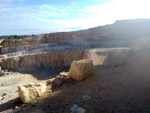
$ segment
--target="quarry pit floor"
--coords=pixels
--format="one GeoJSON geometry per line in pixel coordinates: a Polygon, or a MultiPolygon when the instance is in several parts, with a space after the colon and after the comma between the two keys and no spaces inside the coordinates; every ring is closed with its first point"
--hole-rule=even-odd
{"type": "Polygon", "coordinates": [[[3,100],[0,100],[0,112],[5,113],[70,113],[69,109],[75,104],[76,104],[86,110],[86,113],[150,113],[150,71],[149,66],[145,65],[146,66],[140,65],[131,65],[127,64],[122,66],[115,67],[109,66],[95,66],[94,69],[95,75],[83,81],[79,82],[73,81],[69,81],[56,88],[55,91],[47,95],[35,104],[36,105],[24,104],[18,100],[18,94],[17,89],[18,85],[36,81],[42,81],[53,77],[59,74],[59,72],[68,71],[68,69],[53,69],[53,71],[45,70],[38,70],[37,72],[29,73],[13,73],[10,75],[0,77],[0,96],[4,93],[7,94],[3,100]],[[91,97],[90,99],[86,100],[82,98],[85,94],[91,97]]]}

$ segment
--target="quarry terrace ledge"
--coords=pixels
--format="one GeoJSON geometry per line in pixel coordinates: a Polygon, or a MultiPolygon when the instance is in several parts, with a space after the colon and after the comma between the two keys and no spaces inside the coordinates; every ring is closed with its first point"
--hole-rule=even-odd
{"type": "Polygon", "coordinates": [[[0,56],[0,66],[4,69],[12,70],[17,71],[25,71],[25,72],[37,70],[35,69],[39,68],[47,68],[65,66],[70,66],[71,62],[74,61],[87,58],[88,59],[92,61],[94,66],[100,65],[103,66],[117,66],[121,65],[126,64],[128,59],[132,54],[132,49],[130,48],[98,48],[94,49],[89,49],[73,50],[55,51],[43,52],[35,53],[20,55],[13,56],[9,56],[9,54],[5,55],[5,54],[0,56]]]}

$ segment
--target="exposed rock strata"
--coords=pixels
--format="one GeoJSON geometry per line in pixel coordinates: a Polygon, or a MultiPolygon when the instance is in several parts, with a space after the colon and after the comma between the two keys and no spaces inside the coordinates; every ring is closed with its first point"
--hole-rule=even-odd
{"type": "Polygon", "coordinates": [[[4,48],[12,47],[25,46],[41,44],[50,43],[57,43],[61,45],[65,44],[78,45],[92,46],[107,47],[130,47],[135,45],[137,40],[141,39],[142,38],[149,38],[150,36],[150,31],[149,33],[150,25],[150,20],[148,19],[137,19],[133,20],[130,20],[118,21],[113,24],[109,25],[101,26],[85,30],[76,31],[72,32],[64,32],[54,33],[44,34],[36,36],[29,37],[21,39],[17,39],[5,40],[3,41],[2,46],[4,48]]]}
{"type": "MultiPolygon", "coordinates": [[[[71,62],[75,60],[78,60],[86,58],[93,61],[93,65],[108,65],[115,66],[124,65],[127,61],[131,54],[130,49],[93,49],[96,48],[100,48],[105,47],[103,48],[122,47],[132,47],[136,45],[139,41],[143,43],[143,38],[145,39],[144,43],[144,47],[149,45],[149,41],[150,33],[149,31],[150,27],[150,19],[141,20],[130,20],[118,21],[113,24],[109,25],[101,26],[90,29],[70,32],[64,32],[44,34],[39,35],[20,39],[16,39],[4,40],[2,43],[2,48],[1,52],[5,55],[0,56],[0,66],[5,69],[20,70],[26,70],[31,71],[37,68],[46,68],[58,66],[70,66],[71,62]]],[[[140,47],[138,43],[139,48],[140,47]]]]}
{"type": "Polygon", "coordinates": [[[32,54],[20,56],[11,57],[5,58],[1,58],[0,66],[1,64],[2,68],[7,69],[17,70],[18,69],[24,67],[24,68],[28,67],[43,68],[53,67],[60,66],[70,66],[71,62],[74,60],[78,60],[83,58],[84,56],[84,50],[77,51],[73,50],[69,50],[71,51],[53,52],[48,52],[32,54]]]}
{"type": "Polygon", "coordinates": [[[20,51],[33,51],[35,49],[41,49],[53,47],[59,45],[56,43],[47,43],[49,44],[44,44],[30,45],[24,46],[10,47],[5,47],[1,49],[1,53],[5,54],[6,53],[10,53],[20,51]]]}
{"type": "Polygon", "coordinates": [[[93,63],[93,65],[109,65],[113,66],[120,65],[127,63],[128,59],[131,55],[132,50],[127,48],[118,49],[113,48],[115,49],[99,49],[81,50],[68,50],[64,51],[44,52],[31,54],[27,55],[10,57],[1,58],[0,61],[0,66],[4,69],[20,70],[25,71],[32,71],[37,69],[35,68],[46,68],[60,66],[70,66],[71,62],[86,58],[92,61],[93,63]]]}

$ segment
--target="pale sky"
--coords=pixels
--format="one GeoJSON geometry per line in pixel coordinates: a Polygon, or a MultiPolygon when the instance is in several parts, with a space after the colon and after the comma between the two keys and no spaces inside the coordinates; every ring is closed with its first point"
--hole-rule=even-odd
{"type": "Polygon", "coordinates": [[[38,34],[56,32],[67,31],[71,31],[85,29],[94,27],[102,25],[114,23],[117,20],[131,19],[144,18],[150,18],[150,13],[149,15],[150,7],[150,0],[83,0],[30,0],[0,0],[0,35],[13,35],[38,34]]]}

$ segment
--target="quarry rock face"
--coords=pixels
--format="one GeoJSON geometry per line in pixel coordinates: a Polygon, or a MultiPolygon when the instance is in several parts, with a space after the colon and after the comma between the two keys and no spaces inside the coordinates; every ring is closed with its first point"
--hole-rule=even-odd
{"type": "Polygon", "coordinates": [[[92,61],[94,66],[100,65],[107,66],[117,66],[126,64],[129,58],[130,58],[133,53],[132,49],[126,48],[110,48],[108,49],[94,49],[86,50],[85,53],[84,58],[88,59],[92,61]]]}
{"type": "Polygon", "coordinates": [[[71,62],[74,60],[78,60],[83,59],[84,55],[84,50],[65,50],[67,51],[62,51],[46,52],[36,53],[24,55],[21,56],[21,55],[9,57],[3,58],[0,59],[0,66],[4,69],[20,70],[23,71],[34,70],[36,68],[46,68],[60,66],[70,66],[71,62]]]}
{"type": "Polygon", "coordinates": [[[131,47],[136,44],[136,41],[141,38],[144,37],[150,37],[150,31],[149,33],[150,25],[150,20],[138,19],[136,20],[129,20],[117,21],[113,24],[109,25],[101,26],[85,30],[76,31],[70,32],[63,32],[44,34],[30,37],[26,37],[22,39],[16,39],[4,40],[2,43],[2,48],[7,48],[7,49],[3,51],[6,51],[12,47],[27,46],[32,45],[36,45],[46,43],[55,43],[59,42],[61,44],[81,45],[83,45],[87,47],[131,47]]]}
{"type": "Polygon", "coordinates": [[[19,61],[20,61],[19,57],[14,57],[10,58],[6,57],[7,58],[2,58],[4,59],[0,60],[0,64],[3,64],[1,66],[3,67],[1,68],[7,69],[17,70],[19,67],[19,61]],[[10,68],[8,68],[8,67],[9,67],[10,68]]]}
{"type": "MultiPolygon", "coordinates": [[[[3,40],[2,45],[1,51],[2,55],[0,55],[0,66],[4,69],[27,71],[35,70],[38,68],[48,68],[60,66],[70,66],[71,62],[82,59],[88,59],[92,61],[94,66],[99,65],[108,66],[117,66],[125,64],[130,56],[130,48],[134,47],[137,43],[137,41],[143,37],[150,37],[150,31],[149,33],[150,25],[149,27],[150,20],[136,20],[132,21],[125,20],[127,21],[118,21],[111,25],[101,26],[85,30],[76,31],[70,32],[63,32],[44,34],[39,35],[35,36],[26,37],[19,39],[7,39],[3,40]],[[129,49],[123,49],[127,47],[129,49]],[[121,49],[121,47],[125,47],[121,49]]],[[[144,45],[148,44],[147,38],[144,45]]],[[[143,40],[139,42],[143,42],[143,40]]]]}
{"type": "Polygon", "coordinates": [[[99,49],[73,50],[56,51],[50,52],[44,52],[21,55],[13,56],[0,57],[0,65],[2,68],[3,69],[9,69],[17,71],[27,72],[30,71],[34,71],[39,68],[47,68],[61,66],[70,66],[72,62],[72,61],[76,61],[82,59],[88,59],[92,62],[94,66],[100,65],[107,66],[115,66],[125,64],[128,60],[131,55],[132,51],[132,49],[128,48],[118,48],[110,49],[106,48],[108,49],[99,49]]]}
{"type": "Polygon", "coordinates": [[[29,84],[23,85],[18,87],[18,91],[19,97],[20,98],[22,102],[27,103],[33,102],[35,100],[39,97],[43,96],[46,91],[46,85],[41,83],[31,83],[29,84]]]}
{"type": "Polygon", "coordinates": [[[89,77],[94,75],[93,66],[92,62],[87,59],[82,59],[84,60],[74,61],[72,62],[71,65],[69,72],[69,76],[73,79],[79,81],[83,80],[89,77]]]}

